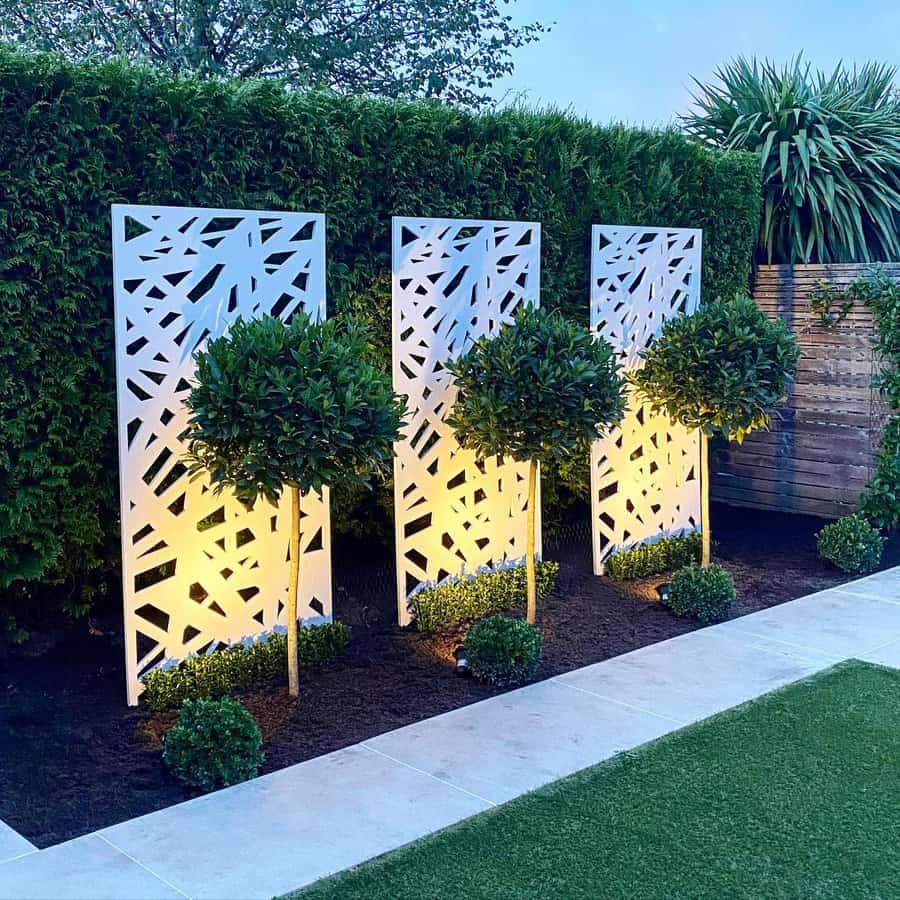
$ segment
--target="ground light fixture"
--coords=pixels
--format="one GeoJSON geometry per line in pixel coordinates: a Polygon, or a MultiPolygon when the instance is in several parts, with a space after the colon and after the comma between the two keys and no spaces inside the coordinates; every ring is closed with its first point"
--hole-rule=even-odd
{"type": "Polygon", "coordinates": [[[457,675],[463,677],[470,675],[469,663],[464,646],[465,645],[459,644],[454,651],[454,655],[456,662],[456,666],[455,670],[457,675]]]}
{"type": "Polygon", "coordinates": [[[656,592],[660,601],[665,604],[668,602],[669,598],[671,585],[670,582],[664,582],[656,587],[656,592]]]}

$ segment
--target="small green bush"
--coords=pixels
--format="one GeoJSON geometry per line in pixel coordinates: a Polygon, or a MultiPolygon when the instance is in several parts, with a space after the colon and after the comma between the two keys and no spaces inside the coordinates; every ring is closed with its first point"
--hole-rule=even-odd
{"type": "Polygon", "coordinates": [[[188,700],[183,705],[178,722],[166,735],[163,756],[165,763],[176,777],[190,786],[208,790],[241,782],[255,776],[264,759],[261,734],[254,717],[237,701],[226,697],[218,700],[208,699],[188,700]]]}
{"type": "MultiPolygon", "coordinates": [[[[418,592],[410,599],[410,608],[419,630],[427,632],[472,618],[476,618],[523,605],[526,598],[526,574],[524,565],[492,572],[486,572],[418,592]]],[[[536,578],[537,596],[539,600],[552,590],[560,567],[556,562],[543,561],[536,564],[536,578]]]]}
{"type": "Polygon", "coordinates": [[[508,686],[520,683],[532,677],[540,664],[543,637],[539,629],[525,621],[500,615],[492,615],[477,622],[469,629],[463,646],[473,676],[480,681],[500,686],[508,686]]]}
{"type": "Polygon", "coordinates": [[[693,566],[687,566],[678,570],[672,577],[667,605],[677,616],[691,616],[702,622],[711,622],[726,618],[736,595],[735,586],[731,575],[719,565],[713,564],[706,569],[693,566]]]}
{"type": "Polygon", "coordinates": [[[646,543],[625,551],[614,553],[605,561],[605,574],[612,578],[622,580],[639,578],[676,570],[682,567],[700,562],[702,550],[702,535],[696,531],[685,534],[665,537],[651,543],[646,543]]]}
{"type": "MultiPolygon", "coordinates": [[[[220,697],[283,676],[286,671],[287,649],[286,633],[278,633],[248,645],[239,645],[189,658],[173,668],[153,670],[143,677],[144,690],[142,699],[153,712],[176,708],[188,700],[220,697]]],[[[342,652],[349,641],[351,629],[343,623],[333,622],[301,629],[298,635],[298,659],[300,667],[309,667],[325,663],[342,652]]]]}
{"type": "Polygon", "coordinates": [[[861,514],[857,513],[843,517],[821,529],[817,535],[819,557],[832,563],[843,571],[853,574],[864,574],[874,571],[880,562],[885,541],[879,531],[861,514]]]}

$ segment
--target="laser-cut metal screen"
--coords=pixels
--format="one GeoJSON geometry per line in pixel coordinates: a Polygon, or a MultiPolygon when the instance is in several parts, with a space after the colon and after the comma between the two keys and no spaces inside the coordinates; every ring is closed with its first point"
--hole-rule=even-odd
{"type": "MultiPolygon", "coordinates": [[[[653,415],[649,407],[631,398],[622,424],[592,446],[591,459],[593,561],[595,574],[603,574],[604,561],[612,552],[661,537],[700,528],[699,437],[661,415],[653,415]]],[[[618,352],[624,370],[632,370],[640,364],[639,355],[673,316],[694,313],[700,301],[702,231],[693,229],[667,229],[599,225],[592,228],[590,322],[593,333],[608,340],[618,352]]]]}
{"type": "MultiPolygon", "coordinates": [[[[210,338],[222,335],[234,319],[271,315],[285,317],[302,308],[315,319],[325,316],[325,221],[321,214],[240,210],[114,205],[112,211],[122,543],[127,692],[129,705],[138,702],[142,676],[154,666],[268,632],[283,622],[289,572],[290,499],[286,491],[277,509],[261,499],[250,512],[227,490],[216,496],[205,478],[192,479],[185,473],[181,435],[187,423],[186,399],[195,367],[193,355],[210,338]]],[[[306,495],[302,503],[300,617],[307,624],[331,619],[329,511],[327,496],[306,495]]]]}
{"type": "MultiPolygon", "coordinates": [[[[455,386],[443,363],[464,354],[478,337],[496,333],[502,324],[510,322],[521,304],[539,304],[540,262],[540,227],[539,223],[417,218],[393,219],[393,374],[395,391],[408,396],[407,439],[396,444],[395,472],[395,507],[399,621],[409,623],[408,598],[423,586],[523,560],[525,549],[528,464],[476,459],[474,452],[461,449],[445,419],[455,399],[455,386]]],[[[538,493],[536,549],[540,553],[540,502],[538,493]]]]}

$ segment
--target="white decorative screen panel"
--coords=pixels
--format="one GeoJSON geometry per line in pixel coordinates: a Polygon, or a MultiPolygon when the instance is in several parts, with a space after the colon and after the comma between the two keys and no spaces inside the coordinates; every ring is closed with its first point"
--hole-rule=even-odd
{"type": "MultiPolygon", "coordinates": [[[[613,552],[645,541],[700,528],[699,437],[661,415],[653,415],[649,407],[631,396],[623,422],[608,435],[593,444],[591,455],[592,523],[594,573],[603,574],[604,560],[613,552]]],[[[625,372],[640,366],[640,354],[659,333],[664,324],[674,316],[693,313],[699,305],[702,231],[693,229],[664,229],[599,225],[592,228],[590,323],[595,336],[605,338],[617,351],[625,372]]]]}
{"type": "MultiPolygon", "coordinates": [[[[287,316],[300,309],[317,319],[325,316],[325,263],[324,216],[317,214],[216,209],[113,205],[112,212],[124,609],[128,703],[136,703],[141,690],[140,677],[153,667],[271,631],[283,623],[289,575],[290,499],[287,491],[276,508],[261,499],[250,512],[227,489],[216,496],[205,477],[193,478],[185,472],[181,435],[187,423],[186,399],[195,369],[194,355],[209,339],[223,335],[236,317],[287,316]]],[[[329,509],[327,495],[310,494],[302,499],[299,617],[307,624],[330,619],[331,612],[329,509]]]]}
{"type": "MultiPolygon", "coordinates": [[[[539,304],[540,262],[540,227],[539,223],[417,218],[394,218],[392,239],[393,297],[393,374],[395,391],[409,397],[404,441],[395,444],[395,507],[399,622],[409,624],[408,599],[421,587],[521,561],[525,553],[528,463],[479,461],[474,453],[460,447],[445,419],[455,400],[455,385],[443,363],[464,354],[477,339],[511,322],[518,307],[539,304]]],[[[536,552],[540,553],[540,499],[537,495],[536,552]]]]}

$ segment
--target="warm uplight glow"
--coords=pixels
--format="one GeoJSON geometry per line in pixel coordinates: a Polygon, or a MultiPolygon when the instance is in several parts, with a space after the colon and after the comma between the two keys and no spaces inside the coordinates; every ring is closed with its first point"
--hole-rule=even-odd
{"type": "MultiPolygon", "coordinates": [[[[277,510],[262,501],[249,513],[229,492],[215,497],[204,478],[193,479],[183,470],[181,434],[188,420],[183,404],[194,370],[193,354],[211,336],[222,335],[236,316],[287,315],[301,307],[313,315],[324,315],[324,219],[322,215],[136,206],[113,206],[113,239],[127,693],[129,704],[137,703],[142,673],[165,660],[179,660],[221,642],[232,642],[270,631],[282,620],[289,574],[290,499],[286,494],[277,510]]],[[[331,618],[329,514],[327,498],[308,497],[304,502],[300,617],[309,622],[331,618]]]]}

